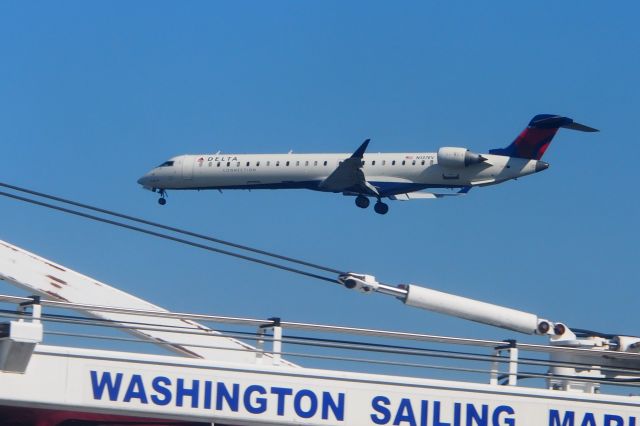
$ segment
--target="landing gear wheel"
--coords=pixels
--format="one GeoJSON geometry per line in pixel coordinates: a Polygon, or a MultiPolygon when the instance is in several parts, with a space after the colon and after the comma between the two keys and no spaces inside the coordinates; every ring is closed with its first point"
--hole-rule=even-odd
{"type": "Polygon", "coordinates": [[[388,205],[380,201],[378,201],[374,206],[374,211],[379,214],[383,215],[387,213],[389,209],[388,205]]]}
{"type": "Polygon", "coordinates": [[[166,202],[166,198],[165,198],[167,194],[165,190],[163,189],[159,189],[158,192],[160,196],[159,200],[158,198],[158,203],[161,205],[165,205],[167,201],[166,202]]]}
{"type": "Polygon", "coordinates": [[[356,206],[363,209],[367,208],[370,204],[370,200],[367,197],[360,195],[356,197],[355,202],[356,206]]]}

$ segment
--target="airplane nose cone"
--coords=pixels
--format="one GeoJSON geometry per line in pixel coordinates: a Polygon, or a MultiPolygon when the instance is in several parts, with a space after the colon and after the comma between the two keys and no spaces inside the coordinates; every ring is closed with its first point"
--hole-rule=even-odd
{"type": "Polygon", "coordinates": [[[145,174],[144,176],[140,177],[136,182],[145,188],[149,188],[152,184],[152,176],[149,174],[145,174]]]}
{"type": "Polygon", "coordinates": [[[535,166],[535,172],[539,172],[545,170],[549,167],[549,164],[545,162],[541,161],[537,161],[536,165],[535,166]]]}

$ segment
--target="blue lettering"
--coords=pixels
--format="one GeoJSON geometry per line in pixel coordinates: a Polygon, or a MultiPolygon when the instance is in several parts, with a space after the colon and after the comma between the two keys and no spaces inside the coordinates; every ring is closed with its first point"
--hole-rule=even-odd
{"type": "Polygon", "coordinates": [[[322,397],[322,419],[326,421],[329,417],[329,408],[333,414],[334,418],[338,421],[344,421],[344,411],[345,393],[338,393],[338,401],[336,402],[333,398],[330,392],[324,391],[322,397]]]}
{"type": "Polygon", "coordinates": [[[441,422],[440,419],[440,402],[438,401],[434,401],[433,404],[434,409],[434,413],[433,426],[451,426],[450,423],[441,422]]]}
{"type": "Polygon", "coordinates": [[[294,398],[294,409],[297,415],[302,418],[310,418],[314,416],[317,411],[318,405],[317,397],[313,391],[306,389],[304,389],[297,392],[294,398]],[[309,407],[306,411],[302,407],[302,400],[305,396],[309,401],[309,407]]]}
{"type": "Polygon", "coordinates": [[[292,394],[293,392],[291,388],[271,387],[270,392],[278,396],[277,403],[277,415],[282,416],[284,415],[284,407],[285,397],[292,394]]]}
{"type": "Polygon", "coordinates": [[[549,413],[549,426],[574,426],[574,411],[566,411],[561,422],[560,419],[560,415],[558,410],[551,409],[549,413]]]}
{"type": "Polygon", "coordinates": [[[205,381],[204,384],[204,408],[207,409],[211,409],[212,395],[212,382],[210,381],[205,381]]]}
{"type": "Polygon", "coordinates": [[[263,397],[259,397],[254,400],[258,404],[253,406],[251,396],[254,392],[262,395],[266,394],[266,390],[263,386],[257,385],[252,385],[247,387],[244,394],[244,403],[245,409],[249,412],[253,414],[259,414],[264,413],[267,409],[267,400],[263,397]]]}
{"type": "Polygon", "coordinates": [[[636,417],[629,417],[629,426],[636,426],[636,417]]]}
{"type": "Polygon", "coordinates": [[[373,422],[378,425],[383,425],[387,424],[390,420],[391,416],[390,410],[386,406],[390,405],[390,401],[387,397],[383,396],[377,396],[373,398],[372,403],[371,403],[373,410],[383,416],[381,417],[375,414],[371,414],[370,417],[373,422]]]}
{"type": "Polygon", "coordinates": [[[154,404],[162,406],[167,405],[171,402],[172,397],[171,390],[166,387],[171,385],[171,381],[168,377],[158,376],[153,379],[152,383],[152,387],[154,391],[165,398],[161,398],[155,394],[151,395],[151,399],[154,404]]]}
{"type": "Polygon", "coordinates": [[[422,400],[421,403],[421,411],[420,426],[427,426],[428,410],[428,401],[426,400],[422,400]]]}
{"type": "Polygon", "coordinates": [[[141,403],[146,404],[148,403],[148,401],[145,390],[144,385],[142,381],[142,377],[138,374],[134,374],[131,378],[129,385],[123,399],[124,402],[130,402],[134,398],[139,399],[141,403]]]}
{"type": "Polygon", "coordinates": [[[513,415],[515,413],[512,407],[505,405],[501,405],[496,408],[493,413],[492,420],[493,426],[500,426],[504,425],[509,426],[515,426],[515,419],[512,417],[504,417],[503,422],[500,422],[500,416],[503,412],[509,415],[513,415]]]}
{"type": "Polygon", "coordinates": [[[454,425],[456,426],[460,426],[461,414],[461,403],[456,403],[458,402],[454,403],[454,425]]]}
{"type": "Polygon", "coordinates": [[[586,412],[581,423],[581,426],[597,426],[595,418],[593,413],[587,412],[586,412]]]}
{"type": "Polygon", "coordinates": [[[613,426],[615,421],[615,426],[624,426],[624,422],[623,418],[617,415],[615,415],[605,414],[604,419],[604,426],[613,426]]]}
{"type": "Polygon", "coordinates": [[[106,386],[110,402],[111,401],[117,401],[123,376],[122,373],[117,373],[115,377],[115,382],[112,382],[111,373],[107,372],[104,372],[98,381],[97,372],[92,370],[90,373],[94,399],[101,400],[106,386]]]}
{"type": "Polygon", "coordinates": [[[474,422],[478,426],[488,426],[488,406],[483,403],[481,410],[481,414],[477,411],[476,407],[472,404],[467,404],[466,411],[466,426],[473,426],[474,422]]]}
{"type": "Polygon", "coordinates": [[[396,426],[400,425],[401,422],[408,422],[410,426],[416,426],[415,418],[411,402],[408,398],[402,398],[401,400],[394,419],[393,425],[396,426]]]}
{"type": "Polygon", "coordinates": [[[184,388],[184,379],[177,379],[176,400],[176,406],[181,407],[183,406],[183,400],[185,396],[191,398],[191,408],[198,408],[199,396],[199,380],[192,380],[192,384],[191,388],[184,388]]]}
{"type": "Polygon", "coordinates": [[[233,384],[233,390],[230,394],[225,384],[221,382],[217,382],[216,403],[216,410],[220,411],[224,409],[223,405],[223,400],[226,401],[230,409],[234,412],[238,412],[239,400],[239,384],[233,384]]]}

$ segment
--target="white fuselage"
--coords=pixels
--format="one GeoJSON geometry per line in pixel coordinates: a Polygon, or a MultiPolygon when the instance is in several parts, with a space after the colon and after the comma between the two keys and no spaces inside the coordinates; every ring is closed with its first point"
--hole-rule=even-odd
{"type": "MultiPolygon", "coordinates": [[[[290,154],[210,154],[177,156],[150,171],[137,182],[149,189],[270,189],[301,188],[324,191],[321,184],[340,164],[352,154],[290,154]]],[[[437,153],[364,153],[362,170],[367,181],[378,188],[382,197],[430,188],[452,188],[489,185],[531,174],[546,168],[546,163],[534,160],[486,154],[481,154],[486,158],[485,162],[457,168],[447,168],[439,165],[437,153]]]]}

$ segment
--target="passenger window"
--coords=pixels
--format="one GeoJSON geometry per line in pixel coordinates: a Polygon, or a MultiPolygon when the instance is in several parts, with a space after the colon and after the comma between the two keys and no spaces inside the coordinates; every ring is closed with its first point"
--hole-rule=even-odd
{"type": "Polygon", "coordinates": [[[406,163],[406,162],[404,159],[402,162],[402,165],[405,165],[406,163]]]}
{"type": "Polygon", "coordinates": [[[280,165],[278,164],[281,162],[277,161],[275,165],[276,167],[280,165]]]}
{"type": "Polygon", "coordinates": [[[396,161],[397,160],[393,160],[391,165],[395,165],[396,161]]]}
{"type": "Polygon", "coordinates": [[[260,161],[257,161],[256,163],[256,167],[259,167],[260,165],[260,161]]]}
{"type": "Polygon", "coordinates": [[[325,159],[324,164],[324,166],[327,166],[327,162],[325,159]]]}
{"type": "Polygon", "coordinates": [[[363,166],[365,165],[365,161],[363,159],[361,162],[362,167],[363,166]]]}
{"type": "Polygon", "coordinates": [[[305,166],[309,166],[309,161],[305,161],[305,166]]]}
{"type": "Polygon", "coordinates": [[[246,162],[246,166],[249,167],[250,166],[250,162],[246,162]]]}
{"type": "Polygon", "coordinates": [[[212,162],[210,160],[208,163],[209,168],[210,167],[212,166],[212,162]]]}
{"type": "Polygon", "coordinates": [[[416,160],[413,160],[412,162],[412,166],[413,164],[415,166],[416,164],[416,160]]]}
{"type": "Polygon", "coordinates": [[[222,163],[218,162],[217,163],[217,167],[220,167],[220,164],[222,163]]]}
{"type": "Polygon", "coordinates": [[[430,165],[433,165],[434,163],[434,161],[432,160],[430,160],[430,165]]]}
{"type": "Polygon", "coordinates": [[[425,160],[422,160],[421,165],[425,166],[423,165],[425,165],[425,160]]]}
{"type": "Polygon", "coordinates": [[[230,166],[230,162],[227,162],[226,166],[229,167],[230,166]]]}
{"type": "Polygon", "coordinates": [[[299,166],[300,165],[300,161],[296,161],[296,166],[299,166]]]}
{"type": "Polygon", "coordinates": [[[371,164],[373,166],[375,166],[375,162],[376,163],[374,159],[371,164]]]}
{"type": "Polygon", "coordinates": [[[382,160],[382,164],[383,166],[386,165],[386,160],[382,160]]]}
{"type": "Polygon", "coordinates": [[[317,166],[318,165],[318,161],[314,161],[314,166],[317,166]]]}
{"type": "Polygon", "coordinates": [[[286,166],[288,167],[290,165],[290,161],[286,161],[286,166]]]}
{"type": "Polygon", "coordinates": [[[270,161],[267,161],[266,164],[268,166],[270,166],[270,161]]]}
{"type": "Polygon", "coordinates": [[[236,167],[239,167],[241,163],[239,162],[237,162],[236,167]]]}

